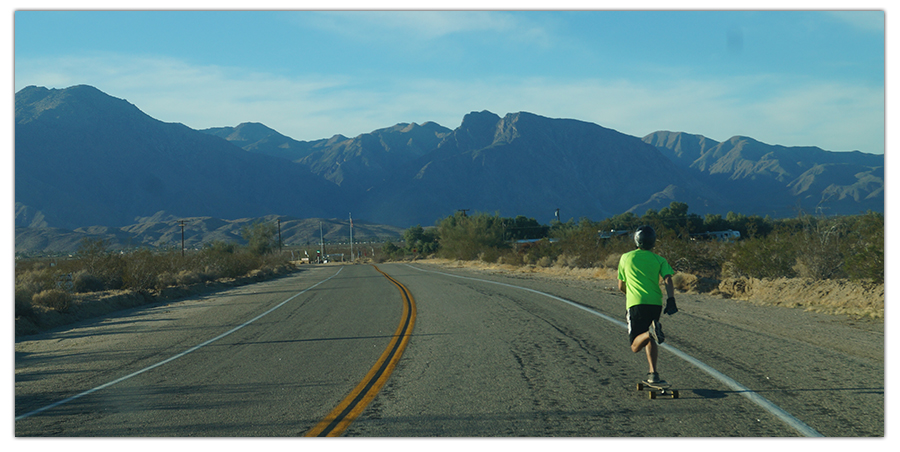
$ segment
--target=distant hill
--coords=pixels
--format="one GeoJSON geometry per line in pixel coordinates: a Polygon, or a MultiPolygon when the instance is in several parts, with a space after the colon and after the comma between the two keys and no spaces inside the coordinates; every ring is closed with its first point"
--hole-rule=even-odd
{"type": "Polygon", "coordinates": [[[870,210],[884,212],[884,156],[857,152],[833,152],[814,147],[788,147],[765,144],[748,137],[737,136],[720,143],[701,136],[672,132],[656,132],[645,137],[644,141],[657,147],[672,160],[723,193],[734,193],[730,203],[733,211],[767,213],[779,217],[794,215],[798,209],[811,213],[828,214],[854,214],[870,210]]]}
{"type": "MultiPolygon", "coordinates": [[[[502,116],[486,111],[468,113],[455,130],[432,123],[402,123],[350,138],[340,135],[313,141],[296,141],[258,122],[196,131],[178,123],[165,123],[149,117],[132,104],[84,85],[62,89],[26,87],[15,95],[15,226],[30,229],[56,228],[81,234],[120,231],[115,239],[158,245],[171,233],[150,233],[149,223],[168,224],[182,218],[259,218],[274,215],[296,218],[348,218],[405,228],[419,224],[427,226],[461,209],[513,216],[523,215],[548,224],[558,208],[563,221],[585,217],[597,220],[629,210],[639,215],[677,201],[687,203],[694,214],[738,212],[783,217],[796,215],[798,210],[834,215],[884,210],[884,156],[850,152],[833,152],[814,147],[789,147],[770,145],[739,135],[721,143],[696,134],[661,131],[639,138],[576,119],[553,119],[523,111],[502,116]]],[[[39,234],[30,231],[32,243],[40,242],[39,234]]]]}
{"type": "Polygon", "coordinates": [[[318,144],[327,141],[309,142],[298,141],[283,135],[272,129],[260,123],[242,123],[235,127],[226,127],[203,129],[201,132],[222,138],[247,151],[260,154],[291,160],[298,160],[312,153],[318,144]]]}
{"type": "Polygon", "coordinates": [[[451,130],[432,122],[421,125],[405,123],[363,134],[351,139],[342,139],[335,137],[325,143],[317,142],[316,150],[297,162],[308,167],[314,173],[352,192],[363,193],[395,177],[397,169],[408,162],[432,151],[451,130]]]}
{"type": "Polygon", "coordinates": [[[726,208],[726,199],[689,176],[653,147],[636,138],[590,123],[568,119],[552,119],[524,112],[509,114],[502,118],[490,112],[466,114],[460,127],[444,138],[433,151],[399,168],[392,178],[369,192],[366,198],[366,217],[380,222],[395,218],[407,223],[415,222],[424,216],[436,218],[448,215],[459,209],[468,209],[507,216],[524,215],[548,223],[558,207],[563,221],[569,218],[603,218],[627,211],[642,203],[658,208],[666,206],[672,201],[660,193],[675,190],[692,206],[726,208]]]}
{"type": "Polygon", "coordinates": [[[93,225],[116,227],[133,223],[136,217],[152,215],[161,210],[180,217],[207,216],[234,218],[280,214],[328,218],[329,207],[342,199],[338,187],[324,182],[302,165],[284,165],[281,159],[247,152],[223,139],[199,132],[180,124],[166,123],[153,119],[125,100],[113,98],[90,86],[75,86],[61,91],[29,86],[16,94],[15,152],[16,202],[28,211],[41,213],[47,225],[71,229],[93,225]]]}
{"type": "Polygon", "coordinates": [[[223,138],[249,152],[284,158],[308,167],[312,172],[337,185],[352,190],[364,191],[392,176],[397,167],[425,154],[434,149],[444,136],[452,131],[433,122],[428,122],[421,125],[404,123],[363,134],[353,138],[336,135],[331,138],[307,142],[293,140],[261,124],[255,123],[243,123],[237,126],[205,129],[201,132],[223,138]]]}
{"type": "MultiPolygon", "coordinates": [[[[107,241],[112,249],[123,249],[146,246],[160,248],[181,249],[181,219],[185,222],[184,235],[186,248],[191,249],[201,247],[217,241],[244,244],[241,229],[256,222],[276,223],[279,219],[282,241],[285,246],[294,247],[316,246],[322,237],[328,243],[349,243],[350,226],[349,219],[327,219],[311,218],[301,219],[289,217],[270,216],[232,220],[225,220],[209,217],[175,218],[162,214],[157,216],[142,218],[141,222],[117,228],[102,226],[94,226],[75,229],[16,227],[16,253],[26,253],[39,250],[45,253],[72,253],[77,251],[83,239],[101,239],[107,241]]],[[[353,220],[353,241],[358,244],[377,242],[376,248],[385,240],[399,240],[405,229],[397,227],[373,224],[365,221],[353,220]]]]}

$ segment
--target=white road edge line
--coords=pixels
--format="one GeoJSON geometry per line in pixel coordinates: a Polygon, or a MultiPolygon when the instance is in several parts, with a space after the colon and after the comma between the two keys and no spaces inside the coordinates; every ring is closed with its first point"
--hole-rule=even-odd
{"type": "MultiPolygon", "coordinates": [[[[707,373],[741,395],[763,408],[805,436],[810,437],[823,437],[823,435],[767,399],[724,374],[695,358],[668,344],[660,344],[660,348],[670,352],[707,373]]],[[[499,282],[435,271],[422,269],[406,264],[409,267],[424,272],[435,273],[457,278],[489,283],[522,290],[545,296],[588,312],[610,322],[627,329],[626,323],[587,307],[559,297],[532,289],[499,282]]]]}
{"type": "Polygon", "coordinates": [[[245,327],[276,310],[297,297],[330,280],[338,275],[344,267],[340,267],[338,271],[333,275],[297,293],[270,309],[248,321],[230,330],[180,353],[157,363],[117,379],[52,404],[15,417],[15,421],[20,420],[59,406],[116,384],[163,365],[184,356],[223,338],[245,327]]]}

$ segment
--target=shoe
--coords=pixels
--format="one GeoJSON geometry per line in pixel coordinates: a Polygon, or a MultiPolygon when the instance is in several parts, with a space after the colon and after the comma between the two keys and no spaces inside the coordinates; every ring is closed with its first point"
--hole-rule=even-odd
{"type": "Polygon", "coordinates": [[[655,372],[648,372],[646,381],[649,383],[659,383],[662,381],[659,377],[659,374],[655,372]]]}
{"type": "Polygon", "coordinates": [[[652,321],[649,329],[649,333],[651,337],[655,343],[659,344],[663,343],[665,339],[664,335],[662,331],[661,324],[657,321],[652,321]]]}

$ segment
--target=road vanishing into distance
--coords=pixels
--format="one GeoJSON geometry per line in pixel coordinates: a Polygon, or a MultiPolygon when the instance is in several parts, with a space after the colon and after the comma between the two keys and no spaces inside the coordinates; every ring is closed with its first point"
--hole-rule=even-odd
{"type": "MultiPolygon", "coordinates": [[[[870,357],[778,333],[811,322],[832,322],[798,310],[726,301],[716,303],[678,294],[680,313],[662,320],[667,339],[660,353],[660,373],[681,393],[678,399],[651,399],[635,386],[648,372],[645,354],[630,352],[624,322],[624,296],[609,288],[598,291],[596,284],[446,268],[437,265],[393,263],[388,264],[306,266],[287,277],[122,312],[16,341],[15,436],[168,437],[358,436],[367,437],[557,437],[884,436],[884,338],[875,333],[870,357]]],[[[864,332],[839,342],[867,339],[864,332]]]]}

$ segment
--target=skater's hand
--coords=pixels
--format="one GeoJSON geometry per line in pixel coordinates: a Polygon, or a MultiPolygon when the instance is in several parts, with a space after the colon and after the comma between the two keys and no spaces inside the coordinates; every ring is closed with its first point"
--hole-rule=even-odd
{"type": "Polygon", "coordinates": [[[665,308],[663,312],[668,315],[670,315],[674,314],[678,311],[674,297],[669,297],[666,302],[666,304],[665,308]]]}

